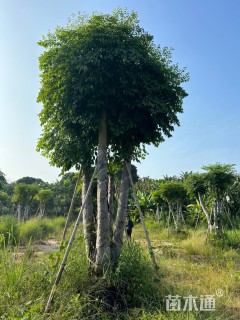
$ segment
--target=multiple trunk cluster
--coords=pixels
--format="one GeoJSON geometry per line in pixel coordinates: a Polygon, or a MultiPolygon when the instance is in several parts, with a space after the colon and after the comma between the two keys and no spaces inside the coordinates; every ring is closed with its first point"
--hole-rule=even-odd
{"type": "MultiPolygon", "coordinates": [[[[118,207],[115,222],[113,228],[112,204],[109,200],[113,201],[113,194],[111,186],[113,186],[113,176],[108,176],[104,162],[105,162],[103,153],[99,152],[98,171],[98,182],[97,203],[98,207],[97,218],[97,222],[96,224],[93,209],[93,197],[92,190],[88,195],[83,212],[83,226],[87,255],[91,269],[95,270],[96,274],[101,274],[109,267],[115,267],[118,261],[121,251],[123,243],[123,237],[127,212],[128,197],[129,189],[129,181],[127,169],[127,164],[124,164],[122,174],[122,178],[118,202],[118,207]]],[[[91,177],[90,168],[84,167],[83,172],[82,201],[84,201],[91,177]]]]}
{"type": "Polygon", "coordinates": [[[223,215],[224,208],[223,203],[224,202],[220,199],[214,199],[212,205],[212,209],[210,212],[207,208],[203,199],[203,198],[199,191],[198,194],[198,198],[202,209],[206,217],[207,222],[208,226],[208,232],[221,233],[222,229],[221,221],[222,219],[221,218],[223,215]]]}
{"type": "Polygon", "coordinates": [[[171,216],[172,216],[174,224],[175,230],[178,230],[179,228],[179,223],[182,222],[185,224],[185,222],[182,211],[182,202],[180,201],[179,200],[176,204],[176,208],[174,211],[174,205],[171,200],[166,201],[168,202],[169,211],[168,224],[169,225],[170,220],[171,216]]]}
{"type": "MultiPolygon", "coordinates": [[[[97,170],[98,174],[97,197],[97,223],[95,223],[94,212],[93,213],[92,190],[88,195],[83,212],[83,226],[87,255],[91,269],[95,271],[96,274],[102,274],[107,268],[116,266],[120,255],[123,243],[123,237],[127,212],[129,186],[128,167],[129,163],[125,162],[122,169],[122,176],[119,196],[117,213],[115,223],[113,228],[113,217],[112,213],[113,205],[113,196],[114,177],[112,174],[108,175],[107,168],[107,139],[106,116],[104,111],[100,120],[98,146],[98,155],[97,170]]],[[[82,201],[84,201],[89,185],[91,176],[89,167],[85,166],[83,169],[82,201]]]]}

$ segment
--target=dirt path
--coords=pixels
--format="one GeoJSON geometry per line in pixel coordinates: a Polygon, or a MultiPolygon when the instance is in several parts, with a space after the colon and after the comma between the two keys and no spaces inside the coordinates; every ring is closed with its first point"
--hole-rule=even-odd
{"type": "Polygon", "coordinates": [[[34,245],[34,249],[39,253],[42,252],[56,252],[59,248],[58,242],[54,239],[49,239],[46,241],[41,241],[41,242],[34,245]]]}
{"type": "Polygon", "coordinates": [[[59,250],[59,244],[57,240],[53,239],[49,239],[45,241],[40,241],[29,246],[20,246],[18,251],[17,254],[15,252],[14,255],[21,259],[22,256],[29,250],[30,250],[32,256],[39,256],[45,253],[53,253],[59,250]]]}

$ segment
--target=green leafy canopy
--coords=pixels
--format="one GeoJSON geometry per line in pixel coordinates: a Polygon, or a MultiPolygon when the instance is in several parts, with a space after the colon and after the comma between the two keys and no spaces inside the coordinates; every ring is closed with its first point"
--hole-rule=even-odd
{"type": "Polygon", "coordinates": [[[64,29],[59,27],[54,32],[47,35],[38,44],[45,49],[39,60],[41,75],[41,87],[37,101],[44,105],[39,115],[40,121],[43,128],[43,132],[38,142],[37,149],[45,156],[49,157],[51,164],[68,169],[74,165],[86,163],[94,159],[98,139],[99,121],[102,112],[106,112],[106,118],[109,150],[112,157],[119,159],[138,159],[145,144],[153,144],[157,146],[163,141],[165,136],[170,137],[175,125],[180,125],[176,114],[182,112],[182,103],[187,94],[180,84],[189,80],[188,74],[171,63],[171,50],[167,48],[162,49],[154,44],[153,37],[141,28],[135,12],[130,13],[126,10],[117,9],[111,14],[100,14],[96,13],[91,16],[81,15],[75,16],[64,29]]]}

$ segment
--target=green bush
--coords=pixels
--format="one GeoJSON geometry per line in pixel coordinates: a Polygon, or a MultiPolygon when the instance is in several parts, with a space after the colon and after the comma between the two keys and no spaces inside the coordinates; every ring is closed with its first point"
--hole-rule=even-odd
{"type": "Polygon", "coordinates": [[[53,223],[52,220],[46,218],[44,219],[40,219],[39,221],[40,227],[42,231],[42,236],[41,234],[42,239],[44,239],[54,232],[55,228],[53,223]]]}
{"type": "Polygon", "coordinates": [[[1,245],[14,245],[18,243],[19,239],[19,226],[17,220],[14,216],[10,215],[2,215],[4,216],[0,216],[0,239],[1,245]]]}
{"type": "Polygon", "coordinates": [[[22,223],[20,226],[20,240],[21,244],[26,244],[30,242],[28,241],[34,241],[42,239],[42,235],[41,220],[36,218],[34,218],[22,223]]]}
{"type": "Polygon", "coordinates": [[[223,248],[239,249],[240,247],[240,231],[238,230],[226,230],[225,232],[219,235],[211,235],[210,238],[210,242],[215,246],[223,248]]]}
{"type": "MultiPolygon", "coordinates": [[[[156,277],[149,257],[141,246],[135,243],[129,245],[124,245],[122,253],[117,267],[114,272],[109,270],[104,275],[102,278],[97,278],[89,274],[88,270],[83,237],[80,237],[71,252],[56,295],[54,304],[52,307],[51,319],[127,319],[128,312],[133,308],[145,308],[152,311],[159,307],[163,303],[160,294],[160,284],[156,277]]],[[[52,264],[55,266],[53,257],[58,258],[56,253],[52,255],[52,264]]],[[[50,282],[52,279],[52,275],[50,271],[48,274],[50,282]]]]}
{"type": "Polygon", "coordinates": [[[103,315],[106,315],[106,319],[114,319],[117,315],[122,314],[122,319],[125,319],[124,314],[130,308],[140,308],[144,307],[150,310],[160,306],[162,299],[160,298],[159,281],[156,279],[154,270],[149,257],[139,245],[135,243],[131,243],[129,246],[125,244],[117,267],[114,272],[109,270],[99,281],[92,282],[89,277],[90,285],[82,289],[80,294],[76,295],[72,302],[77,301],[78,305],[83,306],[79,310],[78,317],[83,319],[91,316],[91,319],[104,319],[103,315]]]}
{"type": "Polygon", "coordinates": [[[54,219],[43,218],[45,219],[34,218],[22,223],[20,227],[20,234],[21,244],[27,244],[30,240],[32,241],[43,240],[47,238],[52,235],[56,236],[61,230],[64,225],[65,221],[66,220],[62,217],[59,217],[54,219]]]}
{"type": "Polygon", "coordinates": [[[53,224],[55,231],[56,232],[60,232],[58,231],[62,230],[65,225],[66,219],[65,217],[58,217],[54,218],[51,220],[47,220],[50,222],[51,221],[52,225],[53,224]]]}
{"type": "Polygon", "coordinates": [[[140,307],[144,305],[149,308],[150,304],[150,300],[152,305],[159,307],[160,300],[159,291],[159,282],[156,277],[154,269],[152,266],[151,261],[149,256],[139,244],[135,243],[131,243],[130,245],[124,245],[120,258],[118,266],[114,273],[110,274],[109,285],[113,285],[119,289],[122,293],[125,303],[127,307],[140,307]]]}

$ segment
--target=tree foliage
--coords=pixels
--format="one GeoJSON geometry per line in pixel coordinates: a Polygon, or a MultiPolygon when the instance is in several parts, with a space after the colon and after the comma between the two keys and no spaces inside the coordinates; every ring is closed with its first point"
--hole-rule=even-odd
{"type": "Polygon", "coordinates": [[[41,185],[45,184],[43,180],[39,178],[37,178],[26,176],[27,177],[23,177],[19,179],[14,183],[18,184],[21,183],[30,184],[34,184],[41,185]]]}
{"type": "Polygon", "coordinates": [[[165,181],[167,182],[162,182],[159,187],[159,191],[161,196],[165,201],[169,203],[170,202],[174,203],[174,202],[178,203],[183,203],[183,202],[187,195],[187,193],[185,185],[183,183],[174,181],[165,181]]]}
{"type": "Polygon", "coordinates": [[[0,172],[0,188],[1,190],[6,183],[6,180],[5,175],[1,170],[0,172]]]}
{"type": "Polygon", "coordinates": [[[14,188],[13,202],[18,204],[19,203],[23,205],[25,205],[31,203],[38,191],[38,187],[35,185],[31,185],[24,183],[18,183],[20,184],[16,184],[14,188]]]}
{"type": "Polygon", "coordinates": [[[157,46],[153,43],[153,37],[140,27],[136,13],[129,13],[123,10],[117,10],[111,14],[94,14],[90,17],[86,16],[79,16],[64,28],[58,27],[54,33],[50,33],[40,41],[39,45],[46,49],[39,59],[41,74],[41,87],[38,97],[38,102],[43,102],[43,108],[40,114],[40,120],[43,127],[43,133],[38,142],[37,149],[50,159],[50,163],[66,169],[93,159],[98,137],[99,122],[102,112],[106,112],[106,119],[109,149],[114,157],[121,159],[139,159],[139,147],[144,151],[143,145],[152,143],[156,146],[164,140],[164,136],[170,137],[175,125],[180,125],[176,114],[182,111],[182,100],[187,95],[181,84],[188,80],[188,75],[171,62],[171,50],[157,46]]]}
{"type": "Polygon", "coordinates": [[[224,194],[227,190],[233,183],[235,178],[235,171],[234,169],[235,165],[233,164],[223,164],[218,163],[210,165],[201,167],[206,171],[206,175],[205,177],[206,183],[210,191],[215,198],[219,200],[222,199],[222,198],[224,194]]]}
{"type": "Polygon", "coordinates": [[[189,193],[192,194],[197,197],[199,193],[204,195],[207,190],[206,179],[206,174],[204,173],[197,173],[199,172],[195,173],[189,174],[186,180],[186,185],[189,193]]]}

